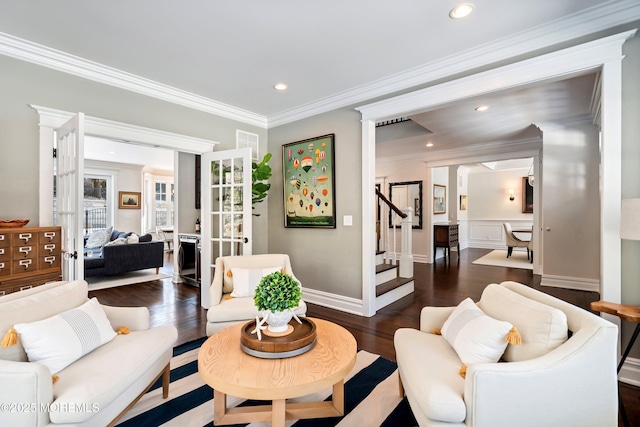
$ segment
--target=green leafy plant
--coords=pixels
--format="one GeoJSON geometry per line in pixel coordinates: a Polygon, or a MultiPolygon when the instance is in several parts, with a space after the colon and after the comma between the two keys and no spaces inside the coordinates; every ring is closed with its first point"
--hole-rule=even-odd
{"type": "Polygon", "coordinates": [[[273,155],[271,153],[267,153],[260,163],[252,162],[252,204],[259,203],[267,196],[267,193],[270,188],[271,184],[266,182],[272,175],[272,168],[267,164],[273,155]]]}
{"type": "Polygon", "coordinates": [[[278,271],[265,276],[260,281],[255,290],[254,299],[254,303],[258,310],[269,310],[273,312],[280,312],[290,308],[292,309],[298,306],[302,296],[300,284],[289,275],[278,271]]]}

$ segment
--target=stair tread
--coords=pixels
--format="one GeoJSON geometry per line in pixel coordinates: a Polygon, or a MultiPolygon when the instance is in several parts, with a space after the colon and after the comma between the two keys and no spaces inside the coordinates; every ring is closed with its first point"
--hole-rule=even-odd
{"type": "Polygon", "coordinates": [[[402,278],[398,277],[388,281],[376,286],[376,298],[384,294],[402,286],[413,281],[413,278],[402,278]]]}
{"type": "Polygon", "coordinates": [[[393,269],[397,269],[398,267],[397,265],[389,264],[380,264],[376,265],[376,274],[382,272],[387,271],[393,269]]]}

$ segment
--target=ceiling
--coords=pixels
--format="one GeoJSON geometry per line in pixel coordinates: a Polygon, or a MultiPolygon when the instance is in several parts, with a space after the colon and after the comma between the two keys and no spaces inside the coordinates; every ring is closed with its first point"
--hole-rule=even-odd
{"type": "MultiPolygon", "coordinates": [[[[89,2],[85,0],[35,0],[25,1],[0,0],[0,54],[11,56],[179,103],[268,128],[335,108],[365,104],[372,99],[408,89],[437,79],[439,70],[465,66],[465,60],[479,66],[537,49],[541,49],[640,18],[640,6],[636,0],[567,0],[516,2],[512,0],[472,0],[476,8],[470,16],[460,20],[449,19],[449,10],[463,1],[443,0],[354,0],[346,1],[238,0],[234,1],[114,0],[107,2],[89,2]],[[289,87],[281,93],[272,87],[281,81],[289,87]]],[[[439,148],[473,143],[531,137],[537,131],[527,125],[559,115],[588,113],[593,76],[510,93],[460,103],[411,117],[413,122],[434,132],[430,136],[439,148]],[[482,114],[472,111],[478,102],[491,104],[493,108],[482,114]]],[[[424,148],[424,134],[405,137],[395,149],[407,154],[424,148]]]]}

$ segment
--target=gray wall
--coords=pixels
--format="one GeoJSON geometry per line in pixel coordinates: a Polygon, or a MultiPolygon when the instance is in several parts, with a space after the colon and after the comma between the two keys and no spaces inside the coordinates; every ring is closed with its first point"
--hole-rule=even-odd
{"type": "MultiPolygon", "coordinates": [[[[34,104],[71,112],[83,112],[87,115],[221,142],[216,150],[235,148],[235,130],[239,129],[259,134],[261,144],[266,150],[267,130],[234,121],[87,80],[0,55],[0,147],[2,154],[0,158],[0,219],[29,218],[31,226],[38,226],[39,210],[51,208],[38,206],[39,142],[38,115],[28,104],[34,104]]],[[[265,224],[261,227],[254,227],[254,246],[266,251],[268,230],[265,224]]]]}
{"type": "Polygon", "coordinates": [[[361,198],[361,133],[360,114],[351,108],[344,108],[278,127],[269,130],[269,150],[274,156],[272,160],[273,176],[269,199],[269,253],[289,253],[295,274],[304,287],[359,299],[362,297],[361,198]],[[337,229],[284,228],[284,206],[282,164],[282,145],[331,133],[335,133],[335,170],[337,229]],[[353,219],[353,226],[347,227],[343,226],[343,215],[351,215],[353,219]]]}

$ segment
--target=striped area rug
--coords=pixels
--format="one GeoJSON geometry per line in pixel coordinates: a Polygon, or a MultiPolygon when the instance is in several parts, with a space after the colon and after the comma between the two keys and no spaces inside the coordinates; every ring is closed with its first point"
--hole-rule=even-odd
{"type": "MultiPolygon", "coordinates": [[[[345,379],[345,416],[336,418],[300,420],[287,421],[286,425],[296,427],[345,426],[383,426],[388,427],[413,426],[417,425],[406,400],[399,397],[397,367],[395,363],[379,356],[359,350],[355,367],[345,379]]],[[[197,351],[206,338],[202,338],[175,348],[171,364],[171,381],[168,400],[162,399],[162,391],[160,382],[156,383],[119,422],[118,426],[131,427],[150,426],[213,427],[213,390],[203,382],[197,371],[197,351]]],[[[331,398],[331,387],[323,391],[291,401],[318,401],[331,398]]],[[[228,406],[239,406],[264,404],[268,402],[250,401],[228,396],[227,401],[228,406]]],[[[247,425],[252,427],[269,426],[271,423],[252,423],[247,425]]]]}

